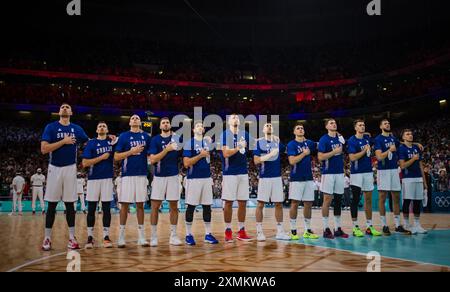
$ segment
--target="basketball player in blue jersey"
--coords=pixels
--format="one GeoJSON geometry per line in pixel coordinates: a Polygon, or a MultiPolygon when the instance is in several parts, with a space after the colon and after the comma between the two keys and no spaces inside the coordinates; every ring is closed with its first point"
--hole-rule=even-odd
{"type": "Polygon", "coordinates": [[[277,227],[276,239],[281,240],[290,240],[289,235],[285,233],[283,226],[283,208],[282,204],[284,200],[283,185],[281,174],[281,153],[285,153],[285,146],[273,139],[273,129],[272,124],[268,123],[263,126],[264,139],[258,140],[256,148],[254,152],[254,163],[259,167],[259,175],[256,217],[257,241],[265,241],[266,238],[263,232],[262,222],[263,220],[263,210],[266,203],[271,202],[275,203],[275,216],[277,227]]]}
{"type": "Polygon", "coordinates": [[[421,204],[423,200],[426,206],[426,193],[428,186],[423,169],[422,154],[420,147],[413,143],[413,132],[409,128],[402,131],[401,136],[404,144],[400,145],[398,152],[400,166],[402,170],[403,207],[403,212],[405,227],[408,231],[410,225],[409,220],[410,205],[413,204],[414,224],[411,230],[412,234],[423,234],[428,232],[420,225],[421,204]]]}
{"type": "Polygon", "coordinates": [[[387,236],[391,235],[386,219],[386,210],[385,205],[387,194],[387,192],[391,192],[392,197],[394,218],[395,228],[395,232],[407,235],[411,235],[411,231],[407,230],[401,225],[400,210],[400,193],[401,189],[400,178],[398,168],[398,149],[400,146],[400,142],[396,137],[392,135],[390,123],[387,119],[380,120],[380,128],[382,132],[375,139],[374,149],[378,161],[377,178],[377,186],[379,194],[379,208],[380,216],[383,228],[382,227],[383,234],[387,236]]]}
{"type": "Polygon", "coordinates": [[[322,214],[323,218],[324,238],[332,239],[336,237],[348,238],[348,235],[341,229],[341,212],[342,196],[344,192],[344,163],[343,146],[345,142],[344,138],[337,133],[337,122],[333,119],[327,119],[325,122],[325,126],[328,132],[328,133],[320,138],[318,148],[318,158],[322,165],[322,173],[320,190],[323,194],[322,214]],[[328,218],[329,214],[329,208],[333,199],[334,197],[334,213],[335,229],[334,236],[329,227],[329,222],[328,218]]]}
{"type": "Polygon", "coordinates": [[[304,205],[303,213],[304,217],[304,229],[303,238],[308,239],[316,239],[319,237],[311,230],[311,225],[312,205],[314,201],[314,192],[315,186],[312,173],[311,154],[317,150],[316,143],[305,138],[305,132],[303,124],[297,124],[294,128],[295,139],[291,141],[287,144],[287,152],[289,163],[291,166],[289,192],[289,199],[291,200],[290,217],[291,232],[290,237],[293,240],[299,240],[300,238],[297,233],[297,224],[298,206],[301,200],[304,205]]]}
{"type": "Polygon", "coordinates": [[[205,229],[205,233],[204,242],[217,245],[218,241],[211,233],[211,207],[213,200],[212,186],[213,184],[211,176],[210,163],[210,155],[211,143],[203,137],[204,131],[203,123],[200,120],[194,123],[193,133],[195,137],[186,142],[183,148],[183,165],[187,168],[186,191],[186,201],[187,207],[185,216],[186,232],[186,236],[185,241],[187,245],[195,245],[196,243],[192,233],[192,226],[194,214],[196,206],[201,204],[203,209],[203,217],[205,229]]]}
{"type": "Polygon", "coordinates": [[[224,202],[224,220],[226,225],[225,236],[225,242],[229,243],[233,242],[233,238],[231,226],[232,216],[232,208],[234,201],[238,201],[238,225],[239,229],[237,239],[243,241],[249,241],[252,239],[247,234],[245,228],[246,207],[249,196],[249,182],[246,151],[247,153],[249,144],[254,144],[255,142],[250,136],[248,132],[239,129],[240,123],[238,114],[233,114],[228,117],[229,129],[225,130],[219,140],[219,149],[221,149],[222,170],[223,174],[222,191],[222,199],[224,202]]]}
{"type": "Polygon", "coordinates": [[[119,201],[121,205],[120,216],[120,227],[118,245],[119,248],[124,248],[126,244],[125,237],[125,227],[127,220],[129,205],[135,203],[137,211],[138,231],[138,245],[145,247],[150,246],[145,238],[144,225],[144,204],[147,200],[147,191],[148,181],[147,177],[148,169],[148,158],[151,138],[147,133],[141,130],[141,120],[138,115],[134,115],[129,119],[130,130],[121,134],[119,137],[114,154],[114,159],[121,162],[121,186],[119,201]]]}
{"type": "Polygon", "coordinates": [[[78,145],[85,143],[88,139],[87,135],[81,127],[69,121],[72,114],[72,110],[70,104],[64,103],[60,106],[59,115],[59,120],[51,123],[46,126],[41,139],[41,150],[42,154],[50,154],[50,158],[47,178],[45,199],[48,203],[45,227],[45,236],[42,249],[48,252],[51,248],[51,233],[55,217],[57,205],[59,201],[63,201],[66,208],[66,218],[69,229],[69,242],[67,247],[70,249],[78,249],[79,245],[75,237],[75,216],[74,203],[77,199],[77,166],[76,168],[78,145]]]}
{"type": "Polygon", "coordinates": [[[179,137],[172,134],[170,120],[167,118],[162,118],[160,124],[161,134],[152,138],[150,149],[150,162],[155,165],[155,170],[152,184],[151,199],[151,239],[150,246],[158,246],[157,227],[159,213],[159,209],[163,201],[166,200],[169,202],[170,212],[170,235],[169,243],[172,245],[181,245],[182,243],[178,237],[176,232],[178,219],[178,203],[180,196],[179,170],[178,166],[179,150],[182,148],[178,146],[179,137]]]}
{"type": "Polygon", "coordinates": [[[347,143],[347,148],[351,165],[350,185],[352,193],[351,210],[351,214],[353,225],[353,235],[356,237],[363,237],[364,235],[358,224],[358,209],[361,193],[362,191],[364,194],[364,204],[366,219],[366,235],[380,236],[382,234],[374,228],[372,224],[372,192],[374,188],[373,174],[371,158],[371,148],[370,137],[365,135],[365,122],[360,119],[354,120],[354,128],[356,132],[354,136],[350,137],[347,143]]]}
{"type": "Polygon", "coordinates": [[[82,163],[83,167],[88,169],[87,195],[86,199],[88,203],[87,227],[88,237],[87,244],[84,246],[89,249],[94,247],[93,228],[94,230],[96,211],[98,202],[102,201],[103,225],[103,246],[106,248],[112,248],[112,242],[109,237],[109,231],[111,220],[111,214],[110,210],[113,197],[113,162],[113,146],[117,141],[117,139],[114,141],[108,138],[108,127],[105,122],[100,121],[97,126],[96,133],[98,134],[97,138],[89,140],[84,150],[82,163]]]}

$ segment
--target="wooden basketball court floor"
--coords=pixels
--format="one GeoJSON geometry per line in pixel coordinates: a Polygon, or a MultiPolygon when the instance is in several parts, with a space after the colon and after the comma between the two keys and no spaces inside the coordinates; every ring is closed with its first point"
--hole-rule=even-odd
{"type": "MultiPolygon", "coordinates": [[[[160,214],[160,223],[158,228],[159,246],[145,248],[136,246],[137,232],[135,215],[131,214],[127,227],[127,247],[123,249],[114,248],[108,249],[100,247],[89,250],[83,249],[86,237],[86,215],[78,212],[76,234],[81,246],[80,251],[80,271],[132,271],[199,272],[263,272],[320,271],[367,271],[367,266],[374,258],[367,258],[367,252],[376,250],[381,256],[381,271],[450,271],[450,214],[423,214],[422,225],[431,231],[426,235],[405,236],[394,234],[389,237],[374,238],[370,237],[327,240],[322,238],[316,241],[278,241],[274,239],[275,232],[274,209],[266,208],[265,213],[264,229],[267,238],[267,242],[244,242],[224,243],[224,229],[222,209],[214,209],[212,223],[213,233],[221,242],[215,246],[203,243],[204,230],[201,211],[195,214],[193,231],[197,242],[197,246],[170,246],[168,242],[169,226],[167,213],[160,214]]],[[[2,246],[0,253],[0,271],[65,271],[69,262],[66,248],[68,233],[64,215],[60,212],[56,218],[53,233],[53,250],[49,252],[41,251],[45,216],[26,214],[19,216],[0,215],[0,239],[2,246]]],[[[247,228],[250,235],[255,237],[255,209],[249,208],[247,212],[247,228]]],[[[322,223],[320,210],[313,210],[313,228],[320,236],[322,223]]],[[[118,214],[113,214],[111,229],[111,238],[116,242],[118,235],[118,214]]],[[[350,211],[343,211],[343,225],[346,232],[351,233],[350,211]]],[[[101,214],[96,219],[95,238],[100,241],[102,235],[101,214]]],[[[178,232],[180,239],[184,240],[184,213],[180,212],[178,232]]],[[[146,236],[150,236],[149,213],[145,216],[146,236]]],[[[288,208],[284,212],[285,230],[289,230],[288,208]]],[[[303,231],[302,210],[299,210],[299,231],[303,231]]],[[[233,211],[233,231],[236,231],[236,210],[233,211]]],[[[379,215],[375,212],[374,221],[378,228],[379,215]]],[[[364,213],[360,212],[360,223],[364,222],[364,213]]],[[[392,218],[387,222],[392,226],[392,218]]],[[[331,215],[329,222],[333,225],[331,215]]]]}

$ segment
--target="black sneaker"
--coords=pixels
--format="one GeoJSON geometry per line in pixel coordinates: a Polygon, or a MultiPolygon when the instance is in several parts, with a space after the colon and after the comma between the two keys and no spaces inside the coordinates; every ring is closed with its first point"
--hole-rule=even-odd
{"type": "Polygon", "coordinates": [[[94,246],[94,240],[92,236],[88,236],[88,238],[87,242],[85,246],[86,249],[92,249],[94,246]]]}
{"type": "Polygon", "coordinates": [[[324,232],[323,233],[323,237],[326,239],[334,239],[334,236],[330,229],[331,228],[326,228],[324,232]]]}
{"type": "Polygon", "coordinates": [[[32,211],[32,215],[35,215],[37,213],[34,211],[32,211]]]}
{"type": "Polygon", "coordinates": [[[45,215],[46,214],[45,210],[42,210],[42,215],[45,215]]]}
{"type": "Polygon", "coordinates": [[[336,231],[335,229],[334,236],[335,237],[347,238],[350,236],[347,234],[339,227],[336,231]]]}
{"type": "Polygon", "coordinates": [[[383,231],[383,235],[388,236],[392,235],[391,234],[391,233],[388,226],[383,226],[382,233],[383,231]]]}
{"type": "Polygon", "coordinates": [[[412,235],[412,232],[408,230],[404,229],[402,225],[401,225],[397,227],[396,226],[395,231],[396,233],[400,233],[406,235],[412,235]]]}

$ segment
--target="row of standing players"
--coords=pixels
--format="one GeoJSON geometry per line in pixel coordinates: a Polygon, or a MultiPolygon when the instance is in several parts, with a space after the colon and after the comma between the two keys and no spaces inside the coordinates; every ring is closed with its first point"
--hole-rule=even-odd
{"type": "MultiPolygon", "coordinates": [[[[276,240],[298,240],[297,227],[297,211],[300,200],[304,205],[304,239],[318,239],[311,227],[311,211],[314,198],[314,185],[311,166],[311,155],[316,152],[322,164],[322,177],[320,189],[324,196],[322,210],[323,238],[348,237],[341,227],[341,204],[344,191],[344,144],[351,162],[351,173],[350,182],[353,195],[351,210],[354,237],[365,236],[358,224],[358,205],[361,193],[364,194],[367,225],[365,233],[372,236],[383,235],[372,225],[372,208],[371,199],[374,186],[371,162],[372,146],[379,161],[377,181],[380,198],[380,216],[384,235],[390,235],[384,205],[387,192],[391,192],[393,196],[395,231],[404,234],[427,233],[420,225],[420,212],[426,186],[421,159],[422,145],[413,142],[413,132],[407,129],[402,132],[402,144],[391,133],[389,120],[382,120],[379,127],[383,132],[374,139],[366,134],[364,121],[356,120],[354,124],[356,134],[346,141],[337,131],[336,121],[330,118],[324,124],[328,132],[316,143],[305,138],[305,129],[300,123],[293,128],[295,139],[284,146],[273,132],[272,124],[268,123],[263,127],[264,138],[254,139],[246,132],[240,129],[239,115],[230,115],[228,119],[228,128],[219,140],[223,170],[222,198],[224,202],[225,242],[233,242],[232,223],[232,204],[237,201],[238,230],[236,239],[244,241],[252,240],[245,230],[246,205],[249,198],[248,186],[247,151],[252,145],[254,162],[259,168],[258,192],[256,214],[257,241],[266,240],[262,226],[264,205],[268,201],[275,202],[276,240]],[[290,213],[291,233],[287,234],[283,227],[283,194],[280,155],[286,152],[291,165],[289,195],[292,202],[290,213]],[[334,198],[334,232],[329,228],[329,208],[334,198]],[[403,186],[404,228],[400,222],[400,192],[403,186]],[[411,202],[414,210],[414,225],[408,223],[411,202]],[[399,164],[402,170],[402,186],[397,169],[399,164]]],[[[78,249],[79,245],[75,237],[75,213],[73,202],[77,200],[76,187],[76,163],[77,145],[87,142],[83,152],[82,163],[88,170],[87,197],[88,205],[87,228],[88,233],[87,248],[94,247],[93,232],[97,202],[102,201],[103,217],[103,247],[112,247],[109,230],[111,220],[110,207],[113,191],[113,160],[121,161],[121,184],[117,194],[121,205],[118,248],[126,246],[125,233],[129,204],[136,204],[138,228],[138,246],[158,246],[157,228],[159,208],[164,200],[169,201],[170,213],[170,245],[182,245],[177,235],[178,210],[177,203],[180,198],[178,175],[178,151],[182,149],[183,163],[187,169],[185,222],[186,226],[185,244],[196,245],[191,229],[196,205],[202,205],[205,231],[204,242],[217,245],[218,241],[211,233],[212,182],[209,161],[211,139],[205,136],[202,122],[195,122],[193,126],[193,138],[181,148],[174,138],[168,118],[162,118],[160,124],[161,134],[152,138],[141,130],[141,118],[135,114],[129,119],[130,130],[117,137],[109,135],[106,123],[99,122],[96,130],[97,138],[89,140],[82,128],[69,121],[72,114],[70,105],[64,103],[60,108],[60,120],[47,125],[42,136],[41,148],[42,154],[51,153],[47,180],[46,199],[48,203],[43,250],[51,250],[51,232],[55,217],[57,203],[62,200],[65,204],[69,235],[68,249],[78,249]],[[147,195],[147,162],[156,165],[151,195],[151,233],[150,244],[146,239],[144,229],[144,205],[147,195]]]]}

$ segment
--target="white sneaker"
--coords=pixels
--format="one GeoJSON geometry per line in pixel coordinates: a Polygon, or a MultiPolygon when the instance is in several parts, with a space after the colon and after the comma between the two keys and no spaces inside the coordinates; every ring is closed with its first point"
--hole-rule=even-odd
{"type": "Polygon", "coordinates": [[[266,238],[263,232],[259,232],[261,233],[257,233],[257,241],[262,242],[262,241],[266,241],[266,238]]]}
{"type": "Polygon", "coordinates": [[[410,227],[412,228],[408,230],[410,230],[412,235],[416,235],[418,232],[417,228],[414,226],[412,227],[410,227]]]}
{"type": "Polygon", "coordinates": [[[156,247],[158,244],[158,238],[156,237],[152,237],[151,239],[150,246],[152,247],[156,247]]]}
{"type": "Polygon", "coordinates": [[[145,240],[145,238],[139,238],[138,242],[136,243],[140,246],[145,247],[149,247],[149,245],[148,241],[145,240]]]}
{"type": "Polygon", "coordinates": [[[7,215],[12,216],[16,215],[15,214],[14,212],[11,212],[7,215]]]}
{"type": "Polygon", "coordinates": [[[118,242],[118,248],[125,248],[126,244],[125,238],[124,236],[120,236],[118,242]]]}
{"type": "Polygon", "coordinates": [[[172,245],[177,246],[182,245],[182,242],[181,241],[176,234],[172,235],[171,234],[169,242],[171,246],[172,245]]]}
{"type": "Polygon", "coordinates": [[[276,238],[278,240],[286,240],[286,241],[290,240],[290,236],[284,232],[282,233],[277,233],[276,238]]]}
{"type": "Polygon", "coordinates": [[[416,232],[416,233],[421,234],[427,234],[427,230],[425,229],[420,225],[414,227],[416,232]]]}
{"type": "Polygon", "coordinates": [[[46,251],[50,251],[51,249],[51,240],[49,238],[45,238],[47,239],[44,239],[42,247],[42,250],[46,251]]]}

